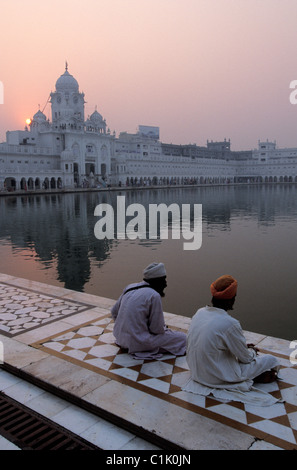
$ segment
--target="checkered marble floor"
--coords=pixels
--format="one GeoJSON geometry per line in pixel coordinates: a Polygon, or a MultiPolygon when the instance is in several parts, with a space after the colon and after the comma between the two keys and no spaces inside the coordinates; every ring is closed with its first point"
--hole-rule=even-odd
{"type": "MultiPolygon", "coordinates": [[[[223,403],[210,397],[205,397],[185,392],[181,388],[186,382],[190,375],[186,357],[176,357],[168,354],[159,360],[136,360],[116,345],[113,334],[113,322],[109,314],[99,316],[94,320],[76,326],[36,342],[32,346],[96,372],[118,382],[125,384],[183,408],[221,423],[246,433],[273,445],[280,449],[297,449],[297,366],[291,363],[288,355],[269,350],[260,349],[262,354],[268,353],[277,355],[281,363],[280,380],[275,383],[258,386],[284,401],[268,407],[253,406],[236,402],[223,403]]],[[[174,320],[174,316],[170,316],[168,324],[172,329],[180,326],[177,322],[172,321],[176,325],[170,325],[170,319],[174,320]]]]}
{"type": "Polygon", "coordinates": [[[23,289],[19,287],[0,282],[0,333],[12,337],[16,335],[33,329],[76,313],[82,312],[91,307],[79,303],[40,293],[33,290],[23,289]]]}

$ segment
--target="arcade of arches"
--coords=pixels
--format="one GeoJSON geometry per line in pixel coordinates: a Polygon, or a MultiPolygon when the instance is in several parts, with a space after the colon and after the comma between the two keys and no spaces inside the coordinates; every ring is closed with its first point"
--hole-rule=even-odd
{"type": "Polygon", "coordinates": [[[23,177],[19,179],[12,177],[6,177],[4,183],[4,188],[9,191],[20,190],[37,190],[58,189],[62,189],[62,180],[59,176],[58,178],[52,177],[47,177],[41,178],[37,177],[35,178],[31,177],[27,178],[23,177]]]}
{"type": "MultiPolygon", "coordinates": [[[[126,182],[126,186],[155,186],[174,185],[217,184],[244,183],[297,183],[297,177],[287,176],[282,176],[278,177],[268,176],[264,177],[260,176],[256,177],[236,177],[232,178],[198,177],[155,177],[127,177],[126,182]]],[[[28,177],[30,178],[23,177],[20,179],[13,177],[6,177],[4,183],[4,188],[8,191],[25,190],[41,190],[62,189],[63,186],[61,177],[56,178],[54,177],[28,177]]]]}
{"type": "Polygon", "coordinates": [[[262,177],[263,176],[251,177],[237,177],[231,178],[209,177],[160,177],[154,176],[153,178],[147,177],[127,177],[126,182],[126,186],[150,186],[167,185],[210,184],[219,184],[242,183],[274,183],[291,182],[297,183],[297,177],[287,176],[274,177],[270,176],[262,177]]]}

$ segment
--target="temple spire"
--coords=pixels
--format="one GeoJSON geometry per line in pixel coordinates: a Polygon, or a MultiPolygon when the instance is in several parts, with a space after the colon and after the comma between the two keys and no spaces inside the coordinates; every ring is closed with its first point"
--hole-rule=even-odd
{"type": "Polygon", "coordinates": [[[68,71],[68,63],[66,60],[65,65],[65,71],[68,71]]]}

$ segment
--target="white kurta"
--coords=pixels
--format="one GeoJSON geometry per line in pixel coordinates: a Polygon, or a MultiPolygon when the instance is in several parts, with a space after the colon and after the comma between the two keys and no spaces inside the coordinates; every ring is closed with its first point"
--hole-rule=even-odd
{"type": "Polygon", "coordinates": [[[111,310],[112,316],[115,321],[113,333],[117,343],[135,357],[143,359],[156,358],[161,357],[164,352],[168,352],[175,355],[183,355],[186,351],[186,334],[182,332],[169,330],[165,325],[161,296],[145,282],[128,285],[118,300],[111,310]],[[125,293],[129,288],[138,286],[145,286],[145,287],[125,293]]]}
{"type": "Polygon", "coordinates": [[[239,322],[228,314],[225,310],[207,306],[198,310],[193,318],[188,332],[187,345],[187,360],[191,373],[192,379],[202,385],[214,389],[222,389],[229,390],[246,391],[250,390],[253,384],[253,379],[265,371],[278,366],[278,361],[274,356],[270,355],[257,356],[254,350],[248,347],[239,322]]]}

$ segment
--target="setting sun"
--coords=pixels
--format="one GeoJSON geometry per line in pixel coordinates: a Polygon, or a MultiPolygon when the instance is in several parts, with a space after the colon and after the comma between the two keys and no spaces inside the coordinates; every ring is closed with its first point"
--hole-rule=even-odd
{"type": "Polygon", "coordinates": [[[31,124],[31,119],[29,118],[26,119],[26,124],[29,125],[31,124]]]}

